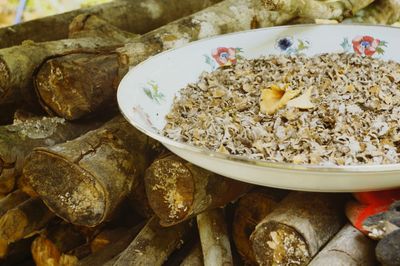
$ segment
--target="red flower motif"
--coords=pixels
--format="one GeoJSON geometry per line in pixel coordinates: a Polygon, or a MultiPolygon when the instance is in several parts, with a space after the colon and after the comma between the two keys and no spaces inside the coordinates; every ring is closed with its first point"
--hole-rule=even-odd
{"type": "Polygon", "coordinates": [[[227,66],[232,65],[237,63],[236,54],[236,50],[235,48],[219,47],[218,48],[212,51],[212,56],[217,62],[220,66],[227,66]]]}
{"type": "Polygon", "coordinates": [[[380,39],[374,39],[373,37],[369,36],[359,36],[357,37],[356,37],[352,40],[353,48],[356,53],[360,55],[364,55],[369,57],[373,55],[378,47],[380,43],[380,39]]]}

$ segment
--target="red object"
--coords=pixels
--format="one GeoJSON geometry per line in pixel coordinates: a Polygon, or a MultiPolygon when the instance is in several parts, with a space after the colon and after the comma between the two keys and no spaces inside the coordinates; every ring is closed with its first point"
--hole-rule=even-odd
{"type": "Polygon", "coordinates": [[[347,203],[346,208],[346,215],[354,227],[365,233],[367,233],[363,226],[364,221],[369,217],[383,212],[387,211],[391,204],[395,201],[400,199],[400,189],[396,189],[392,190],[368,192],[353,193],[354,198],[358,201],[351,201],[347,203]]]}
{"type": "Polygon", "coordinates": [[[223,47],[219,47],[213,51],[212,52],[212,56],[217,62],[220,66],[224,66],[233,65],[237,63],[236,54],[236,48],[229,47],[231,48],[223,47]]]}

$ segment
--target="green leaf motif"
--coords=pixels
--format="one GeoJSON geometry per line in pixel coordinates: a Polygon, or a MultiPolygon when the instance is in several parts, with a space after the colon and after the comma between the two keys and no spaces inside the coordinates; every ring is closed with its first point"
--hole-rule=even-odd
{"type": "Polygon", "coordinates": [[[143,88],[144,91],[147,96],[151,99],[153,99],[153,96],[151,91],[147,88],[143,88]]]}
{"type": "Polygon", "coordinates": [[[377,47],[376,49],[376,53],[381,55],[384,54],[384,50],[380,47],[377,47]]]}

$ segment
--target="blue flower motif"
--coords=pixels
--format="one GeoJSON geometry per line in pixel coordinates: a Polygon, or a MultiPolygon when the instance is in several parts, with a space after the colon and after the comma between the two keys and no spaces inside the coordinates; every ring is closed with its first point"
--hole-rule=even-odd
{"type": "Polygon", "coordinates": [[[293,40],[289,37],[286,37],[278,39],[276,45],[280,50],[285,51],[290,48],[293,44],[293,40]]]}

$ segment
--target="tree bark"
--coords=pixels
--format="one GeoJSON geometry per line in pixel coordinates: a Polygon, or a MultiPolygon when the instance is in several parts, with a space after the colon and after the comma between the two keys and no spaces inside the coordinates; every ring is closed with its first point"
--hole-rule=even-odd
{"type": "Polygon", "coordinates": [[[48,209],[39,198],[32,198],[20,204],[16,207],[6,212],[0,219],[0,258],[4,258],[7,254],[9,245],[28,236],[36,231],[45,227],[50,220],[54,217],[54,214],[50,211],[48,209]]]}
{"type": "Polygon", "coordinates": [[[89,132],[71,141],[50,147],[34,149],[27,160],[22,174],[28,178],[28,182],[40,196],[49,208],[62,218],[74,224],[92,227],[100,224],[110,218],[118,206],[135,187],[137,177],[142,174],[148,163],[148,156],[151,152],[151,146],[152,140],[134,128],[122,117],[122,116],[118,116],[97,129],[89,132]]]}
{"type": "Polygon", "coordinates": [[[357,23],[361,23],[390,25],[400,20],[400,0],[377,0],[369,6],[362,10],[356,13],[354,17],[348,19],[347,21],[357,23]]]}
{"type": "Polygon", "coordinates": [[[294,16],[266,10],[262,0],[226,0],[222,2],[198,12],[190,16],[183,18],[143,35],[134,41],[116,50],[119,54],[119,61],[121,68],[121,73],[126,73],[129,67],[137,64],[147,58],[162,51],[179,47],[192,41],[222,34],[254,28],[254,24],[258,27],[264,27],[284,24],[294,16]]]}
{"type": "Polygon", "coordinates": [[[142,34],[181,17],[188,15],[220,1],[220,0],[193,0],[188,1],[170,0],[157,1],[151,0],[134,0],[132,1],[115,1],[108,3],[87,8],[84,8],[52,16],[42,18],[3,28],[0,29],[0,48],[3,48],[21,44],[25,40],[29,39],[36,42],[41,42],[68,38],[68,27],[73,18],[81,14],[94,14],[110,23],[110,24],[123,30],[142,34]]]}
{"type": "Polygon", "coordinates": [[[106,262],[110,261],[116,256],[125,250],[128,246],[133,240],[142,228],[144,224],[140,222],[140,224],[128,229],[123,230],[124,234],[122,235],[118,232],[114,231],[110,236],[106,237],[106,241],[108,244],[97,250],[90,255],[79,261],[78,266],[83,266],[102,265],[106,262]]]}
{"type": "Polygon", "coordinates": [[[16,121],[16,124],[0,127],[0,193],[4,194],[10,192],[14,188],[16,179],[22,172],[22,167],[25,161],[26,156],[36,147],[44,147],[49,146],[75,138],[84,133],[99,126],[100,122],[94,122],[84,121],[71,123],[57,117],[51,118],[45,117],[43,118],[34,118],[24,121],[16,121]]]}
{"type": "Polygon", "coordinates": [[[186,238],[190,231],[191,227],[187,221],[174,226],[166,228],[160,226],[158,219],[154,215],[147,223],[124,252],[120,255],[118,259],[114,264],[114,266],[136,265],[146,265],[161,266],[166,261],[168,257],[186,238]]]}
{"type": "Polygon", "coordinates": [[[270,10],[286,12],[297,16],[315,19],[337,19],[341,20],[345,17],[351,16],[360,9],[364,8],[373,2],[375,0],[344,0],[330,1],[308,0],[299,1],[295,0],[265,0],[266,7],[270,10]]]}
{"type": "Polygon", "coordinates": [[[184,260],[182,262],[180,265],[181,266],[203,266],[204,264],[202,249],[200,243],[197,243],[191,250],[184,260]]]}
{"type": "Polygon", "coordinates": [[[309,266],[341,265],[356,266],[360,265],[367,266],[377,265],[374,256],[374,243],[355,228],[349,224],[346,224],[335,236],[318,254],[310,263],[309,266]]]}
{"type": "Polygon", "coordinates": [[[262,189],[258,188],[251,191],[242,197],[239,201],[235,210],[233,226],[233,238],[237,251],[245,262],[250,265],[258,265],[250,242],[250,236],[253,232],[257,224],[265,217],[272,212],[286,193],[286,191],[281,191],[270,189],[262,189]]]}
{"type": "Polygon", "coordinates": [[[319,250],[343,225],[343,208],[340,196],[332,194],[292,192],[268,215],[257,225],[250,238],[257,262],[261,265],[288,265],[292,264],[301,265],[307,265],[311,259],[319,250]]]}
{"type": "Polygon", "coordinates": [[[30,252],[30,248],[34,237],[28,237],[30,238],[25,238],[18,241],[14,243],[11,243],[8,248],[6,257],[1,259],[0,260],[0,265],[5,266],[12,266],[19,265],[25,260],[29,258],[31,254],[30,252]]]}
{"type": "Polygon", "coordinates": [[[225,221],[224,210],[219,208],[208,211],[202,213],[197,216],[197,221],[201,244],[204,262],[204,266],[223,265],[233,265],[233,261],[227,228],[225,221]]]}
{"type": "Polygon", "coordinates": [[[181,222],[207,210],[223,206],[230,202],[235,200],[250,189],[251,185],[217,175],[183,160],[176,155],[170,155],[153,162],[151,166],[146,170],[145,179],[146,192],[150,205],[155,213],[160,219],[161,226],[170,226],[181,222]]]}
{"type": "Polygon", "coordinates": [[[14,208],[20,204],[25,201],[29,198],[29,196],[20,190],[15,190],[15,191],[9,194],[5,197],[1,199],[0,200],[0,217],[4,215],[7,211],[14,208]]]}

